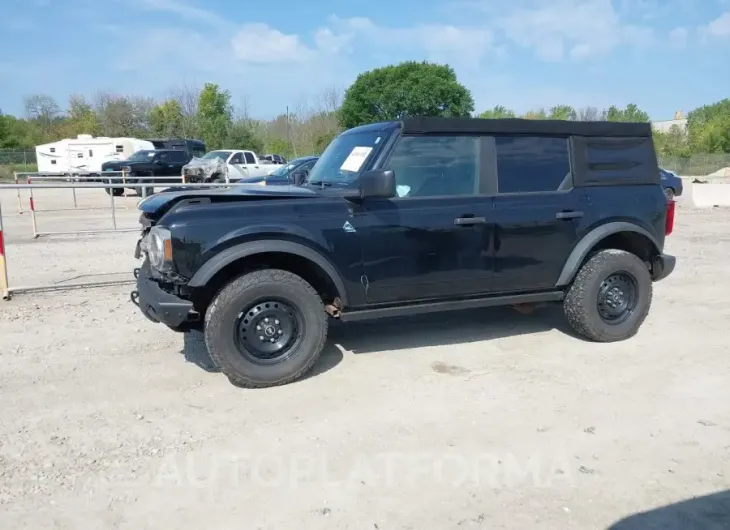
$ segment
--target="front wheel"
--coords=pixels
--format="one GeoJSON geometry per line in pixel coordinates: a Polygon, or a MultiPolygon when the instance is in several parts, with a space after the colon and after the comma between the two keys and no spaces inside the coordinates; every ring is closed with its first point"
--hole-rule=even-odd
{"type": "Polygon", "coordinates": [[[648,314],[652,300],[653,284],[648,268],[640,258],[626,251],[614,249],[608,249],[597,252],[580,269],[564,300],[564,311],[569,322],[577,333],[591,340],[599,342],[610,342],[623,340],[635,336],[648,314]]]}
{"type": "Polygon", "coordinates": [[[287,384],[301,377],[310,370],[320,355],[327,337],[328,321],[322,300],[313,287],[299,276],[284,270],[266,269],[245,274],[237,278],[224,287],[213,300],[205,315],[205,341],[211,358],[232,383],[242,387],[257,388],[287,384]]]}

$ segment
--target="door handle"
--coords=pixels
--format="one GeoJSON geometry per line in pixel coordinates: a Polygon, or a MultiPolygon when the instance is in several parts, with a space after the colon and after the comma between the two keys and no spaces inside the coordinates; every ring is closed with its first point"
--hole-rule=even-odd
{"type": "Polygon", "coordinates": [[[576,211],[570,210],[572,211],[563,211],[556,213],[556,218],[562,220],[569,220],[583,217],[585,212],[580,211],[576,211]]]}
{"type": "Polygon", "coordinates": [[[454,219],[454,224],[457,225],[465,226],[481,224],[486,224],[486,217],[461,217],[454,219]]]}

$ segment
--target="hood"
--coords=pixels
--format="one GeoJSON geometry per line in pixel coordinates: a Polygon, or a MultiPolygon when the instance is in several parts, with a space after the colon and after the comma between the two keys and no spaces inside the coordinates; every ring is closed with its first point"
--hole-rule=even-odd
{"type": "Polygon", "coordinates": [[[225,161],[219,158],[205,159],[195,157],[183,167],[183,171],[187,174],[192,174],[199,173],[208,177],[213,174],[216,173],[226,174],[228,169],[227,164],[225,161]]]}
{"type": "Polygon", "coordinates": [[[168,191],[164,190],[139,202],[138,207],[146,216],[157,219],[172,208],[176,203],[189,199],[206,199],[212,202],[228,202],[252,200],[267,200],[283,198],[312,198],[320,195],[316,190],[287,185],[273,186],[262,186],[253,184],[249,186],[242,185],[226,188],[219,187],[213,188],[192,188],[178,187],[172,188],[168,191]]]}
{"type": "Polygon", "coordinates": [[[147,162],[143,161],[119,160],[115,160],[113,161],[108,161],[102,164],[102,168],[120,168],[126,166],[132,167],[147,164],[147,162]]]}

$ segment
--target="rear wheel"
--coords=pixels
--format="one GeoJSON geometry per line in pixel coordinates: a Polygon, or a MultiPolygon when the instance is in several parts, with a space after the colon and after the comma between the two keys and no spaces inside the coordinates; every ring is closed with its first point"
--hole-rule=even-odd
{"type": "Polygon", "coordinates": [[[327,338],[328,320],[322,300],[313,287],[300,277],[287,271],[272,269],[251,272],[239,277],[228,284],[217,295],[206,312],[205,323],[205,340],[210,356],[235,385],[252,388],[287,384],[299,378],[309,371],[319,357],[327,338]]]}
{"type": "Polygon", "coordinates": [[[622,250],[608,249],[598,252],[589,259],[579,271],[564,300],[564,308],[567,319],[576,332],[592,341],[609,342],[624,340],[636,334],[648,314],[652,298],[653,286],[649,270],[642,260],[633,254],[622,250]]]}

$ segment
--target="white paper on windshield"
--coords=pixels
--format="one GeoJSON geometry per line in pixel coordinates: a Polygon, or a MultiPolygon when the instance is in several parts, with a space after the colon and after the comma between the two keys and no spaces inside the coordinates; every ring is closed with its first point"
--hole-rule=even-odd
{"type": "Polygon", "coordinates": [[[353,172],[358,172],[372,150],[372,147],[358,146],[353,149],[347,158],[340,167],[341,170],[353,172]]]}

